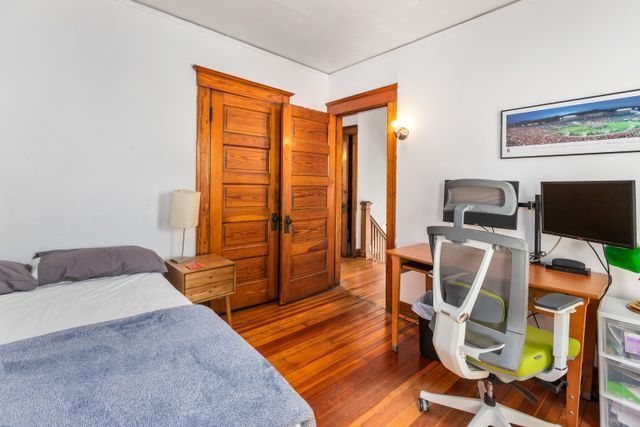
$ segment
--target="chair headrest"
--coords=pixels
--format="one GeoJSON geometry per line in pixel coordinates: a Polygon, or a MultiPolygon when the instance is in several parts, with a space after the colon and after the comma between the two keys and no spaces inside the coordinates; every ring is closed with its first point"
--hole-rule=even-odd
{"type": "Polygon", "coordinates": [[[445,184],[445,211],[454,211],[454,227],[464,227],[464,212],[473,212],[503,215],[513,215],[518,206],[517,196],[515,190],[509,182],[479,179],[460,179],[450,181],[445,184]]]}

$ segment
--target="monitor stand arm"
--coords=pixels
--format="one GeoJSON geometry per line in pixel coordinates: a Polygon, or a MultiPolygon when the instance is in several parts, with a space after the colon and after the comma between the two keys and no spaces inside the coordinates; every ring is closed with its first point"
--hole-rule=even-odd
{"type": "Polygon", "coordinates": [[[541,263],[542,252],[541,245],[541,195],[536,194],[533,201],[517,203],[519,207],[526,208],[534,211],[534,250],[531,256],[532,263],[539,264],[541,263]]]}

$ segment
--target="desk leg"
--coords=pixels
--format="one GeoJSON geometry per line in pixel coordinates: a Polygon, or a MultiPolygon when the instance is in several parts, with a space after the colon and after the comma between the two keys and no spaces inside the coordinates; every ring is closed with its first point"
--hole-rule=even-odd
{"type": "Polygon", "coordinates": [[[391,319],[392,351],[397,352],[398,350],[398,327],[400,288],[400,281],[401,271],[400,258],[394,255],[391,259],[391,265],[392,269],[391,274],[391,319]]]}
{"type": "Polygon", "coordinates": [[[565,415],[567,427],[577,427],[579,419],[579,408],[582,383],[582,376],[583,360],[585,352],[585,332],[587,307],[589,303],[589,299],[584,299],[584,304],[576,308],[576,312],[570,315],[570,337],[578,340],[581,344],[581,350],[576,358],[568,362],[567,382],[565,415]]]}
{"type": "Polygon", "coordinates": [[[230,296],[228,295],[223,298],[225,298],[226,312],[227,321],[230,327],[232,327],[232,318],[231,311],[230,296]]]}
{"type": "Polygon", "coordinates": [[[594,363],[596,348],[597,315],[598,306],[597,301],[590,301],[586,311],[586,329],[589,333],[585,334],[584,345],[583,379],[582,393],[582,397],[589,400],[592,400],[592,390],[594,370],[594,363]]]}

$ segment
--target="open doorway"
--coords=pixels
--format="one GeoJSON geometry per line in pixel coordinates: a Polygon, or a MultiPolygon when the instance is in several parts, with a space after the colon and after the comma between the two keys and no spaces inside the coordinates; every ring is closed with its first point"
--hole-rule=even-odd
{"type": "Polygon", "coordinates": [[[344,126],[347,117],[343,120],[342,137],[342,178],[341,201],[341,257],[357,257],[356,246],[357,231],[356,222],[358,212],[357,193],[357,166],[358,128],[357,124],[344,126]]]}
{"type": "Polygon", "coordinates": [[[386,239],[387,217],[386,213],[387,197],[387,107],[379,107],[342,117],[342,155],[341,216],[341,265],[342,275],[341,286],[355,295],[381,306],[385,304],[386,239]]]}
{"type": "Polygon", "coordinates": [[[336,165],[337,194],[337,218],[340,224],[337,230],[336,242],[341,247],[336,253],[336,282],[367,299],[390,308],[391,262],[385,250],[395,248],[396,180],[396,137],[390,123],[396,119],[397,85],[393,84],[327,103],[328,112],[337,116],[338,158],[343,160],[336,165]],[[370,142],[368,147],[364,147],[367,132],[374,134],[375,142],[370,142]],[[364,173],[375,171],[375,177],[364,177],[364,173]],[[343,191],[343,181],[347,188],[343,191]],[[343,133],[349,135],[357,135],[344,137],[343,133]]]}
{"type": "Polygon", "coordinates": [[[386,190],[387,144],[386,133],[387,113],[386,108],[378,108],[343,117],[343,169],[342,194],[345,202],[343,220],[347,221],[343,242],[348,240],[356,250],[343,251],[343,256],[357,256],[383,263],[385,259],[386,241],[386,190]]]}

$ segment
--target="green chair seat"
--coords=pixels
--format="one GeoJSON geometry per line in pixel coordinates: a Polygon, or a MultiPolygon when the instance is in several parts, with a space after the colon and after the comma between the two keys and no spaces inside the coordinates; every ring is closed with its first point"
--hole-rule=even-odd
{"type": "MultiPolygon", "coordinates": [[[[553,333],[536,327],[528,326],[519,366],[516,371],[507,370],[472,358],[468,358],[470,363],[494,373],[500,373],[520,379],[530,378],[549,369],[553,364],[554,360],[553,353],[553,333]]],[[[578,340],[570,338],[569,342],[568,359],[574,359],[580,352],[580,344],[578,340]]]]}

